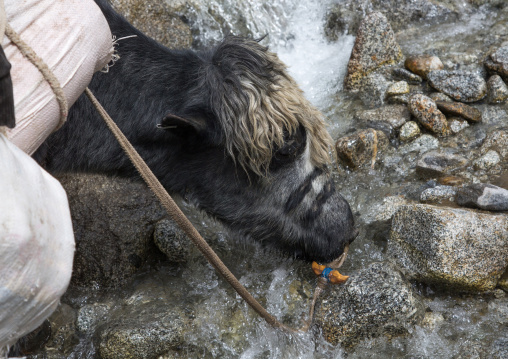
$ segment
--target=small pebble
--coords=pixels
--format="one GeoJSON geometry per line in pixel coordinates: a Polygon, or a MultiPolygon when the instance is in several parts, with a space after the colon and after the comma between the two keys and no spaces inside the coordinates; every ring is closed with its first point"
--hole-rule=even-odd
{"type": "Polygon", "coordinates": [[[401,127],[399,136],[400,140],[405,142],[410,141],[416,138],[420,135],[420,130],[419,126],[416,122],[412,121],[408,121],[401,127]]]}
{"type": "Polygon", "coordinates": [[[416,56],[411,56],[406,59],[404,64],[407,69],[425,79],[427,79],[428,72],[435,70],[443,70],[444,66],[440,59],[436,56],[424,55],[420,55],[416,56]]]}
{"type": "Polygon", "coordinates": [[[462,103],[452,102],[447,102],[437,101],[436,104],[439,110],[441,110],[443,113],[452,115],[459,116],[469,121],[474,122],[480,122],[482,118],[481,113],[479,110],[467,105],[462,103]]]}
{"type": "Polygon", "coordinates": [[[473,164],[475,169],[478,170],[487,170],[498,164],[501,160],[500,156],[497,151],[491,150],[476,160],[473,164]]]}
{"type": "Polygon", "coordinates": [[[424,127],[437,134],[445,137],[451,133],[446,118],[442,112],[438,110],[435,102],[425,95],[419,94],[415,94],[410,97],[409,106],[410,111],[424,127]]]}
{"type": "Polygon", "coordinates": [[[387,96],[391,96],[407,94],[410,91],[408,83],[405,81],[400,81],[394,83],[387,88],[386,93],[387,96]]]}
{"type": "Polygon", "coordinates": [[[460,117],[452,117],[448,119],[448,124],[450,129],[453,134],[457,134],[458,133],[469,126],[469,124],[467,121],[460,117]]]}
{"type": "Polygon", "coordinates": [[[466,186],[459,188],[457,191],[456,201],[458,205],[469,207],[474,207],[486,210],[497,211],[508,211],[508,190],[489,184],[480,183],[466,186]]]}
{"type": "Polygon", "coordinates": [[[483,99],[487,93],[487,86],[485,80],[479,74],[462,71],[456,71],[436,70],[428,73],[427,79],[430,85],[437,90],[449,96],[453,99],[462,102],[474,102],[483,99]]]}
{"type": "Polygon", "coordinates": [[[451,186],[435,186],[437,187],[429,188],[425,189],[420,195],[420,202],[427,203],[440,203],[444,201],[454,201],[455,199],[456,189],[451,186]]]}
{"type": "Polygon", "coordinates": [[[416,162],[416,171],[421,177],[428,178],[434,178],[444,176],[457,170],[466,167],[468,160],[464,157],[449,150],[434,150],[426,153],[416,162]]]}
{"type": "Polygon", "coordinates": [[[410,84],[416,85],[421,84],[423,80],[420,76],[405,69],[401,68],[395,68],[392,73],[395,78],[401,80],[403,80],[410,84]]]}
{"type": "Polygon", "coordinates": [[[381,151],[388,146],[389,142],[388,138],[383,132],[372,129],[368,129],[358,131],[352,134],[338,139],[336,143],[336,149],[339,160],[346,166],[352,169],[358,168],[364,165],[369,165],[373,167],[381,151]]]}
{"type": "Polygon", "coordinates": [[[489,103],[500,103],[505,102],[508,98],[508,86],[503,82],[502,78],[498,75],[493,75],[488,79],[487,83],[488,99],[489,103]]]}

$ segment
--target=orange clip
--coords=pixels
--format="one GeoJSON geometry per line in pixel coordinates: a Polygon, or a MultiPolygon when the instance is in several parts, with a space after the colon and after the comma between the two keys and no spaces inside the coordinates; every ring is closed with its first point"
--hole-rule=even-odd
{"type": "Polygon", "coordinates": [[[319,265],[315,260],[312,264],[312,269],[316,275],[321,276],[322,276],[327,279],[329,283],[336,284],[340,284],[344,283],[348,280],[349,276],[345,276],[340,274],[338,270],[333,270],[329,268],[324,265],[319,265]]]}

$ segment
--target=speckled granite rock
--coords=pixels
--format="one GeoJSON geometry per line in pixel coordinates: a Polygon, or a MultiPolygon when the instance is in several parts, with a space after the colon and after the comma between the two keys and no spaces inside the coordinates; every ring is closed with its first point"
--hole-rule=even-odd
{"type": "Polygon", "coordinates": [[[357,90],[360,86],[362,79],[368,74],[381,66],[395,63],[402,58],[402,53],[400,48],[396,41],[393,31],[385,16],[378,12],[374,12],[367,15],[363,20],[359,27],[356,39],[348,65],[347,72],[344,83],[346,90],[357,90]]]}
{"type": "Polygon", "coordinates": [[[488,95],[488,99],[489,103],[500,103],[505,102],[508,98],[508,87],[499,75],[493,75],[488,79],[487,83],[488,95]]]}
{"type": "Polygon", "coordinates": [[[408,83],[405,81],[399,81],[392,84],[388,87],[386,92],[386,96],[396,96],[401,95],[408,94],[410,90],[408,83]]]}
{"type": "Polygon", "coordinates": [[[388,139],[383,132],[372,129],[358,131],[352,134],[338,139],[336,145],[337,154],[340,161],[346,166],[352,169],[355,169],[364,165],[373,165],[375,162],[380,151],[388,146],[388,139]]]}
{"type": "Polygon", "coordinates": [[[490,132],[485,138],[481,147],[481,153],[485,154],[491,150],[495,150],[501,157],[502,159],[506,160],[508,157],[508,130],[504,129],[497,129],[490,132]]]}
{"type": "Polygon", "coordinates": [[[457,192],[456,203],[463,206],[478,208],[493,211],[508,211],[508,190],[489,184],[478,183],[480,184],[473,184],[459,188],[457,192]]]}
{"type": "Polygon", "coordinates": [[[481,112],[477,109],[462,103],[452,102],[436,101],[436,104],[439,110],[441,110],[443,113],[455,116],[459,116],[471,122],[480,122],[482,118],[481,112]]]}
{"type": "Polygon", "coordinates": [[[493,150],[489,150],[489,151],[474,161],[473,165],[476,170],[487,170],[493,167],[499,163],[501,159],[500,158],[499,153],[493,150]]]}
{"type": "Polygon", "coordinates": [[[420,195],[420,201],[426,203],[441,203],[444,201],[449,201],[453,202],[455,200],[455,196],[457,191],[454,187],[450,186],[436,186],[436,187],[425,189],[420,195]]]}
{"type": "Polygon", "coordinates": [[[167,219],[163,219],[156,224],[153,235],[155,244],[165,254],[169,261],[176,263],[186,262],[189,256],[191,243],[192,243],[181,229],[172,221],[167,219]]]}
{"type": "Polygon", "coordinates": [[[481,213],[470,210],[449,208],[420,204],[401,206],[393,218],[391,231],[387,251],[409,278],[444,288],[450,290],[454,289],[462,291],[483,291],[493,289],[508,265],[508,217],[504,215],[496,215],[481,213]]]}
{"type": "Polygon", "coordinates": [[[468,160],[464,157],[456,153],[453,150],[442,149],[438,150],[430,151],[421,156],[416,165],[416,172],[422,177],[433,178],[451,174],[463,168],[468,164],[468,160]]]}
{"type": "Polygon", "coordinates": [[[410,97],[409,104],[409,110],[418,120],[424,127],[441,136],[446,136],[450,134],[450,130],[445,116],[439,111],[434,101],[422,94],[415,94],[410,97]]]}
{"type": "Polygon", "coordinates": [[[448,125],[450,129],[453,134],[457,134],[458,133],[464,129],[470,126],[468,122],[462,118],[453,116],[453,117],[448,118],[448,125]]]}
{"type": "Polygon", "coordinates": [[[420,76],[424,79],[427,79],[427,74],[431,71],[444,69],[444,66],[440,59],[436,56],[428,55],[419,55],[415,56],[411,56],[407,57],[404,63],[405,67],[412,72],[420,76]]]}
{"type": "Polygon", "coordinates": [[[444,93],[453,99],[462,102],[474,102],[483,99],[487,94],[487,86],[485,80],[480,75],[473,73],[462,71],[454,71],[438,70],[429,72],[427,76],[430,85],[439,91],[444,93]]]}
{"type": "Polygon", "coordinates": [[[403,80],[410,84],[417,85],[421,84],[423,80],[419,75],[412,73],[412,72],[402,68],[397,68],[393,69],[392,73],[395,78],[399,80],[403,80]]]}
{"type": "Polygon", "coordinates": [[[505,81],[508,81],[508,46],[504,46],[497,49],[486,58],[484,64],[490,72],[500,75],[505,81]]]}
{"type": "Polygon", "coordinates": [[[407,328],[420,322],[423,316],[423,307],[420,297],[413,292],[410,284],[405,280],[395,267],[387,263],[374,263],[351,275],[350,279],[343,285],[333,286],[323,294],[319,300],[315,316],[315,323],[322,329],[326,340],[334,344],[341,344],[347,347],[352,347],[364,339],[377,337],[383,335],[391,337],[407,333],[407,328]]]}
{"type": "Polygon", "coordinates": [[[420,135],[421,132],[419,127],[417,123],[413,121],[408,121],[401,127],[399,136],[400,140],[405,142],[410,141],[416,138],[420,135]]]}
{"type": "Polygon", "coordinates": [[[400,127],[406,122],[410,120],[411,115],[409,111],[406,106],[400,105],[388,105],[377,109],[358,111],[355,115],[355,119],[368,125],[371,123],[380,122],[386,122],[395,129],[400,127]]]}

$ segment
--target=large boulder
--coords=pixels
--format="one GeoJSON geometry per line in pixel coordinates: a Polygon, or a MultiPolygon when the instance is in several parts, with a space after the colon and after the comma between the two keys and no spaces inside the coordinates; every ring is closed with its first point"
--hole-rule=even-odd
{"type": "Polygon", "coordinates": [[[423,305],[419,296],[414,293],[410,284],[403,277],[398,270],[388,263],[374,263],[352,275],[345,285],[331,287],[322,297],[319,301],[315,316],[315,323],[322,329],[326,340],[334,344],[341,344],[347,347],[354,346],[364,339],[385,335],[390,337],[405,334],[408,328],[418,323],[423,317],[423,305]]]}
{"type": "Polygon", "coordinates": [[[421,204],[401,206],[394,216],[387,251],[395,260],[396,264],[404,271],[409,278],[448,289],[456,289],[460,291],[483,291],[493,289],[508,265],[508,216],[477,212],[470,210],[441,207],[421,204]]]}

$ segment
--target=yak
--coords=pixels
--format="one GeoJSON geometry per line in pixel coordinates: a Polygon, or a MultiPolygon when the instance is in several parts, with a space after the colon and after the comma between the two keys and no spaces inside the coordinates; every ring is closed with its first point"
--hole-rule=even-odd
{"type": "MultiPolygon", "coordinates": [[[[182,195],[242,237],[296,258],[326,262],[338,257],[357,234],[348,202],[336,191],[329,169],[333,144],[321,113],[311,105],[277,56],[256,40],[229,35],[216,46],[201,51],[168,49],[137,30],[105,0],[95,0],[107,19],[114,37],[128,37],[117,48],[119,59],[107,72],[95,74],[89,87],[168,191],[182,195]]],[[[138,177],[136,171],[88,99],[83,94],[70,109],[67,124],[50,136],[33,156],[50,172],[81,171],[138,177]]]]}

